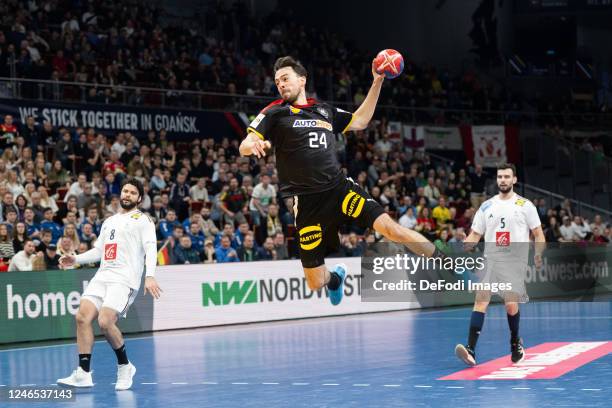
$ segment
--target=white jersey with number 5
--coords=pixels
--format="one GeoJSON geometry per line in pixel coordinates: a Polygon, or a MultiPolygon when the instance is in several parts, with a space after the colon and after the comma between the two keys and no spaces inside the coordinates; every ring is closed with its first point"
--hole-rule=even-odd
{"type": "Polygon", "coordinates": [[[100,267],[95,276],[97,280],[111,283],[122,283],[135,290],[139,289],[145,264],[145,249],[147,243],[156,242],[155,226],[149,216],[138,210],[133,210],[127,213],[114,215],[105,220],[101,228],[100,235],[94,246],[102,251],[100,267]]]}
{"type": "Polygon", "coordinates": [[[531,230],[541,225],[537,210],[532,202],[514,193],[510,199],[503,200],[497,195],[486,201],[481,205],[474,218],[472,226],[473,231],[484,236],[485,246],[485,255],[490,255],[494,253],[510,255],[510,251],[516,256],[525,257],[524,262],[528,253],[529,234],[531,230]],[[512,245],[512,252],[509,245],[522,242],[522,245],[512,245]]]}

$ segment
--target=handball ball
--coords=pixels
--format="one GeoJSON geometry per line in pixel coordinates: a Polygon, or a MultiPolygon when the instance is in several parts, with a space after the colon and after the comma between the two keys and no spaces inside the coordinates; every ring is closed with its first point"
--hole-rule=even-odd
{"type": "Polygon", "coordinates": [[[374,60],[374,65],[375,69],[378,74],[384,74],[387,79],[391,79],[395,78],[401,74],[403,70],[404,66],[404,61],[402,55],[398,51],[391,49],[386,49],[379,52],[374,60]]]}

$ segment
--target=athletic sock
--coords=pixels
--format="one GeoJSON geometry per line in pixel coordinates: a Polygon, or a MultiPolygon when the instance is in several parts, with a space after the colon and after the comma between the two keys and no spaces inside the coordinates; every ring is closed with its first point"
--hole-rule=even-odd
{"type": "Polygon", "coordinates": [[[511,334],[511,342],[513,343],[519,340],[519,329],[520,315],[520,311],[513,315],[507,314],[507,318],[509,327],[511,334]]]}
{"type": "Polygon", "coordinates": [[[468,345],[473,351],[475,348],[484,323],[485,313],[476,311],[472,311],[470,325],[468,341],[468,345]]]}
{"type": "Polygon", "coordinates": [[[90,372],[91,355],[92,354],[79,354],[79,366],[86,372],[90,372]]]}
{"type": "Polygon", "coordinates": [[[123,345],[119,348],[114,350],[117,357],[118,363],[120,365],[124,365],[129,363],[127,356],[125,345],[123,345]]]}
{"type": "Polygon", "coordinates": [[[327,284],[328,289],[330,290],[334,290],[338,289],[341,283],[341,280],[339,275],[335,272],[330,272],[330,279],[328,283],[327,284]]]}

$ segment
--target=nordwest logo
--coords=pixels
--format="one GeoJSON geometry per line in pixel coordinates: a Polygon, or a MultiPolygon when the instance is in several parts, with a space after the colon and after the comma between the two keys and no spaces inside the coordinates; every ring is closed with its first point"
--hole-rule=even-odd
{"type": "Polygon", "coordinates": [[[203,295],[203,305],[208,307],[210,303],[217,305],[227,305],[233,301],[235,304],[250,303],[257,303],[258,299],[256,281],[248,280],[242,283],[235,281],[230,283],[226,282],[215,282],[213,287],[209,283],[205,283],[202,285],[203,295]]]}
{"type": "MultiPolygon", "coordinates": [[[[304,278],[293,278],[284,278],[221,282],[202,283],[202,306],[207,307],[234,304],[268,303],[301,300],[307,300],[313,298],[328,298],[327,288],[316,291],[310,290],[304,278]]],[[[361,275],[346,275],[344,294],[348,297],[361,294],[361,275]]]]}

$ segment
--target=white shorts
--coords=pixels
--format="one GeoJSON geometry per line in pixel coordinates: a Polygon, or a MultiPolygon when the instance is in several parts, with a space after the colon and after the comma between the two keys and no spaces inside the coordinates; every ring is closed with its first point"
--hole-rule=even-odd
{"type": "Polygon", "coordinates": [[[519,261],[514,263],[508,262],[496,262],[488,260],[485,264],[485,268],[477,276],[480,283],[496,285],[503,285],[507,288],[511,286],[510,290],[499,290],[495,294],[505,300],[510,300],[517,301],[521,303],[525,303],[529,301],[525,283],[526,279],[526,274],[528,265],[519,261]]]}
{"type": "Polygon", "coordinates": [[[110,283],[99,281],[94,277],[89,283],[84,292],[82,298],[91,301],[96,307],[99,312],[102,307],[110,308],[116,311],[120,316],[125,318],[129,308],[136,298],[138,291],[120,283],[110,283]]]}

